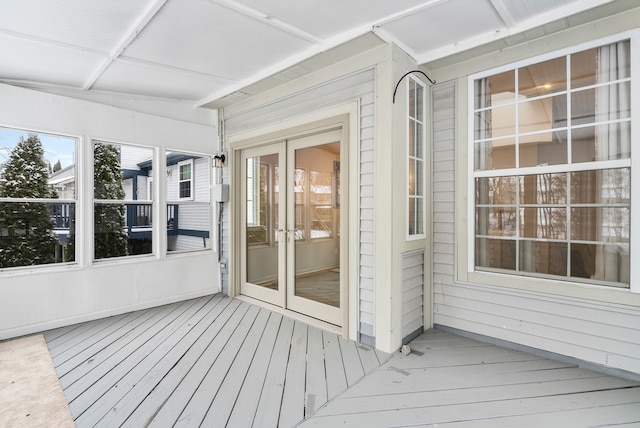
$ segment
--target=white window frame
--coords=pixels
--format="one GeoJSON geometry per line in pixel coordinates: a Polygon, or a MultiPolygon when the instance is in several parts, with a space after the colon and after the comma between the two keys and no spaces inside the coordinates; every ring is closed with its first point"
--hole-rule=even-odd
{"type": "MultiPolygon", "coordinates": [[[[467,98],[467,133],[467,201],[466,205],[467,225],[467,264],[466,268],[467,278],[484,278],[488,284],[504,285],[504,281],[496,278],[503,277],[517,288],[522,288],[517,284],[532,284],[541,281],[554,282],[558,284],[585,285],[578,280],[570,277],[564,278],[540,278],[524,276],[517,272],[509,273],[499,273],[479,271],[475,269],[475,188],[474,181],[476,177],[474,160],[474,82],[479,79],[578,52],[630,39],[631,89],[631,138],[632,144],[640,137],[640,96],[637,89],[640,84],[640,36],[640,30],[631,30],[551,52],[470,75],[467,80],[468,89],[467,98]]],[[[630,288],[596,286],[605,290],[616,290],[640,293],[640,266],[635,265],[631,256],[635,251],[640,253],[640,229],[634,220],[634,213],[640,213],[640,152],[640,148],[632,149],[630,159],[626,159],[627,166],[636,165],[631,171],[631,191],[630,238],[629,243],[630,253],[630,288]]],[[[543,171],[539,167],[518,168],[502,171],[506,175],[519,175],[541,173],[572,172],[571,165],[547,166],[543,171]]],[[[621,161],[600,161],[598,166],[603,169],[626,166],[621,161]]],[[[488,171],[488,175],[495,175],[488,171]]]]}
{"type": "Polygon", "coordinates": [[[178,162],[177,166],[178,182],[178,200],[195,200],[194,177],[194,159],[190,159],[184,161],[178,162]],[[186,197],[183,197],[180,195],[181,191],[181,183],[189,181],[190,191],[190,196],[186,197]],[[187,180],[182,180],[181,175],[181,168],[186,165],[190,165],[190,178],[187,180]]]}
{"type": "MultiPolygon", "coordinates": [[[[178,257],[183,254],[214,251],[214,241],[217,237],[214,227],[213,202],[211,192],[211,188],[213,175],[212,171],[213,159],[212,155],[206,153],[186,151],[175,149],[165,148],[165,156],[172,154],[180,154],[189,156],[189,158],[171,165],[176,165],[175,171],[178,175],[177,179],[178,187],[174,198],[170,198],[168,194],[169,184],[166,180],[160,193],[165,194],[164,209],[166,213],[168,205],[176,205],[180,207],[207,207],[209,213],[205,216],[209,235],[207,245],[200,248],[178,249],[169,250],[168,243],[164,249],[166,257],[178,257]],[[180,191],[179,187],[180,179],[180,166],[186,164],[191,164],[191,198],[180,198],[180,191]],[[207,180],[199,184],[200,198],[208,192],[207,201],[200,201],[196,196],[195,179],[196,181],[196,161],[205,160],[203,167],[207,172],[207,180]]],[[[165,231],[165,238],[168,242],[169,225],[165,231]]],[[[171,167],[166,164],[166,168],[171,167]]]]}
{"type": "MultiPolygon", "coordinates": [[[[157,249],[155,229],[159,226],[152,224],[152,251],[149,253],[95,259],[95,230],[91,228],[91,263],[95,265],[125,263],[132,261],[138,262],[142,259],[152,259],[156,257],[157,249]]],[[[119,158],[122,163],[122,146],[128,146],[134,148],[141,148],[150,151],[152,162],[152,166],[151,170],[153,171],[157,163],[154,147],[135,143],[130,143],[98,138],[91,138],[91,154],[90,158],[91,170],[91,181],[94,186],[94,150],[96,142],[117,147],[119,158]]],[[[100,199],[96,199],[93,192],[91,194],[91,215],[89,221],[92,226],[94,225],[95,205],[106,204],[143,205],[149,205],[152,218],[159,218],[154,214],[156,202],[153,197],[153,194],[148,195],[147,199],[142,200],[136,199],[127,199],[126,194],[124,199],[118,200],[100,199]]],[[[131,191],[135,192],[136,188],[131,191]]]]}
{"type": "Polygon", "coordinates": [[[12,131],[23,132],[27,134],[34,133],[40,136],[45,135],[75,140],[73,164],[75,168],[74,175],[74,186],[75,186],[73,198],[68,198],[64,199],[60,198],[53,199],[45,198],[1,198],[0,203],[5,202],[39,202],[48,204],[59,203],[68,203],[74,205],[75,225],[76,236],[74,261],[68,262],[57,262],[45,264],[9,267],[0,269],[0,277],[7,275],[14,275],[21,272],[28,274],[35,270],[42,272],[73,268],[81,268],[85,260],[83,252],[84,246],[83,240],[85,233],[83,227],[82,200],[79,196],[83,190],[83,185],[80,173],[82,167],[78,165],[82,158],[83,146],[83,140],[82,136],[70,133],[51,131],[33,127],[16,126],[8,123],[0,123],[0,128],[12,131]]]}
{"type": "MultiPolygon", "coordinates": [[[[410,75],[407,76],[406,93],[406,124],[407,128],[406,137],[406,163],[405,206],[406,214],[405,219],[406,229],[406,240],[409,241],[423,239],[426,237],[426,164],[426,108],[427,92],[426,85],[420,80],[410,75]],[[411,116],[409,103],[413,97],[410,96],[411,88],[411,83],[414,83],[422,89],[421,118],[411,116]],[[415,175],[423,177],[421,185],[422,193],[413,195],[409,192],[411,179],[410,174],[410,163],[417,160],[421,165],[421,172],[414,171],[415,175]],[[409,202],[412,198],[416,207],[419,202],[422,208],[422,214],[420,218],[417,217],[413,218],[416,223],[420,221],[421,233],[412,233],[409,228],[411,217],[415,215],[409,211],[409,202]],[[422,157],[410,156],[412,140],[411,139],[412,132],[411,125],[415,128],[418,124],[422,125],[422,132],[413,134],[415,137],[421,139],[416,145],[416,147],[421,146],[422,150],[422,157]]],[[[417,102],[414,108],[414,112],[418,111],[417,102]]]]}

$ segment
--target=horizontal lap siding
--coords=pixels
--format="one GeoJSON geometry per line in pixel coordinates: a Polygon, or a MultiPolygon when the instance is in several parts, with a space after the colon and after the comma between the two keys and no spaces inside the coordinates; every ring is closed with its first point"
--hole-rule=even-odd
{"type": "MultiPolygon", "coordinates": [[[[358,317],[360,340],[368,344],[374,345],[374,277],[373,273],[374,249],[374,201],[375,191],[374,187],[375,113],[375,71],[371,69],[340,78],[290,95],[261,106],[225,118],[225,129],[228,135],[234,135],[256,129],[307,113],[355,100],[360,100],[359,183],[359,246],[360,250],[359,271],[359,310],[358,317]]],[[[228,204],[225,204],[223,216],[222,247],[222,257],[229,259],[229,241],[228,204]]],[[[223,291],[229,293],[228,275],[223,275],[223,291]]]]}
{"type": "Polygon", "coordinates": [[[152,160],[153,150],[149,147],[140,147],[132,145],[122,145],[120,150],[121,164],[121,169],[134,170],[139,170],[140,168],[138,164],[144,161],[152,160]]]}
{"type": "Polygon", "coordinates": [[[360,145],[360,228],[359,232],[360,240],[360,266],[359,277],[360,283],[359,294],[359,340],[364,343],[373,346],[375,345],[374,316],[374,230],[374,218],[375,192],[374,179],[375,165],[374,161],[375,155],[375,131],[374,127],[375,117],[375,98],[373,88],[373,79],[369,83],[369,91],[361,96],[360,145]]]}
{"type": "MultiPolygon", "coordinates": [[[[455,143],[456,137],[455,126],[456,122],[455,113],[455,84],[448,83],[432,87],[433,120],[432,153],[433,188],[432,192],[433,262],[432,270],[433,274],[434,294],[443,289],[437,285],[454,284],[455,224],[455,143]]],[[[438,324],[438,318],[434,315],[434,322],[438,324]]]]}
{"type": "Polygon", "coordinates": [[[210,248],[210,238],[206,238],[189,236],[180,235],[175,237],[175,245],[173,245],[173,251],[181,251],[200,250],[210,248]]]}
{"type": "Polygon", "coordinates": [[[422,332],[424,315],[423,309],[424,293],[424,251],[403,254],[402,261],[402,333],[403,343],[406,343],[422,332]]]}
{"type": "Polygon", "coordinates": [[[575,358],[597,364],[638,373],[640,372],[640,310],[634,307],[511,289],[472,284],[462,284],[455,280],[455,225],[456,212],[455,208],[456,174],[455,168],[456,126],[455,108],[456,88],[454,84],[448,83],[433,88],[433,255],[434,323],[575,358]]]}

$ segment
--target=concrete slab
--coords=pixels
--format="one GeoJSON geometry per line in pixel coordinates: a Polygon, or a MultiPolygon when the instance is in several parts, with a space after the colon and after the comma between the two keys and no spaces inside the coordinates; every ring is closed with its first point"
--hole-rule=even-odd
{"type": "Polygon", "coordinates": [[[0,342],[0,426],[8,428],[43,427],[58,427],[63,428],[75,426],[57,376],[45,341],[42,335],[35,335],[3,342],[0,342]]]}

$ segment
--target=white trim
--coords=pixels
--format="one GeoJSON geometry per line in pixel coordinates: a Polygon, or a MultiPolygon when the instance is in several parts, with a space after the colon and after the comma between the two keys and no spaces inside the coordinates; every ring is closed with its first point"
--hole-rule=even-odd
{"type": "Polygon", "coordinates": [[[195,200],[194,171],[194,165],[193,158],[183,161],[177,163],[177,170],[178,178],[177,176],[178,186],[178,200],[182,201],[195,200]],[[189,181],[189,196],[185,197],[181,197],[181,190],[180,185],[184,182],[189,181]],[[182,167],[186,165],[190,165],[189,179],[185,180],[182,179],[182,167]]]}
{"type": "MultiPolygon", "coordinates": [[[[636,30],[629,33],[631,44],[630,48],[631,80],[631,137],[632,147],[634,142],[640,141],[640,40],[640,31],[636,30]]],[[[633,167],[631,173],[631,189],[630,244],[630,260],[635,260],[632,256],[635,253],[640,253],[640,226],[637,221],[640,210],[640,148],[637,143],[631,151],[631,164],[633,167]]],[[[640,266],[636,263],[630,262],[630,292],[640,294],[640,266]]],[[[638,261],[638,257],[634,258],[638,261]]]]}
{"type": "MultiPolygon", "coordinates": [[[[426,118],[427,110],[426,99],[428,94],[427,87],[423,82],[412,75],[408,75],[406,84],[405,123],[406,130],[405,139],[405,164],[406,168],[405,181],[405,229],[406,241],[412,241],[425,239],[427,218],[426,214],[427,164],[426,139],[426,118]],[[421,195],[409,195],[410,169],[410,162],[413,160],[419,160],[422,164],[422,181],[421,185],[422,191],[421,195]],[[409,103],[411,99],[411,95],[410,82],[412,81],[422,89],[422,118],[411,117],[409,103]],[[414,199],[414,204],[420,203],[422,206],[421,233],[410,233],[409,229],[410,219],[413,214],[409,212],[408,206],[411,199],[414,199]],[[414,135],[422,140],[415,146],[422,145],[422,156],[420,159],[415,152],[414,156],[410,156],[410,138],[412,130],[409,127],[409,123],[422,125],[422,131],[420,135],[414,135]]],[[[417,177],[417,171],[414,171],[417,177]]]]}
{"type": "MultiPolygon", "coordinates": [[[[477,79],[490,76],[504,72],[513,70],[524,66],[538,63],[586,50],[622,41],[628,39],[636,39],[640,33],[640,30],[634,29],[612,35],[563,48],[513,62],[472,74],[468,76],[469,88],[473,89],[473,82],[477,79]]],[[[473,102],[473,91],[470,91],[470,98],[473,102]]],[[[470,109],[473,109],[474,103],[469,103],[470,109]]]]}
{"type": "MultiPolygon", "coordinates": [[[[227,142],[231,159],[229,164],[231,169],[229,176],[231,180],[242,180],[238,170],[239,154],[240,150],[262,143],[267,144],[287,136],[304,135],[313,130],[327,129],[339,124],[343,126],[343,131],[348,137],[348,147],[341,151],[341,166],[344,161],[359,159],[360,135],[359,129],[360,121],[360,102],[356,100],[347,102],[302,115],[260,128],[236,134],[230,136],[227,142]]],[[[341,176],[341,185],[348,185],[349,191],[348,235],[348,250],[341,255],[346,261],[348,276],[343,292],[347,295],[347,304],[342,305],[343,317],[342,335],[346,338],[357,340],[359,319],[358,315],[359,297],[359,202],[360,198],[359,183],[360,166],[351,162],[349,174],[353,179],[347,181],[346,173],[341,176]]],[[[230,295],[236,297],[240,294],[236,287],[240,284],[238,260],[240,248],[239,229],[235,213],[237,202],[233,202],[235,198],[239,198],[239,186],[234,186],[229,212],[230,248],[231,259],[229,266],[230,295]]]]}

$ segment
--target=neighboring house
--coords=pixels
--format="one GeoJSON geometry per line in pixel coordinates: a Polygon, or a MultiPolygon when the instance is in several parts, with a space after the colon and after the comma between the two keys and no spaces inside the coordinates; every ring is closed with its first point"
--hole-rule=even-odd
{"type": "MultiPolygon", "coordinates": [[[[67,203],[51,203],[52,219],[54,223],[54,233],[58,242],[56,252],[58,260],[62,260],[64,256],[63,248],[67,243],[73,215],[74,205],[67,203]]],[[[76,190],[75,185],[75,165],[70,165],[51,174],[48,181],[56,192],[58,199],[74,199],[76,190]]]]}
{"type": "MultiPolygon", "coordinates": [[[[298,65],[309,72],[295,79],[279,74],[208,105],[212,109],[223,108],[221,140],[215,127],[171,120],[4,85],[0,87],[1,99],[12,106],[5,123],[41,122],[38,127],[76,135],[94,135],[148,147],[165,154],[166,164],[159,175],[145,159],[134,159],[125,170],[126,200],[149,199],[150,180],[158,187],[156,204],[167,207],[167,235],[154,243],[155,257],[106,263],[97,270],[88,263],[72,266],[64,275],[70,296],[62,296],[33,282],[49,285],[64,274],[50,270],[6,278],[5,285],[22,293],[11,308],[0,306],[2,338],[114,313],[222,291],[232,296],[244,295],[323,320],[350,338],[390,353],[432,326],[584,361],[604,369],[640,373],[640,269],[631,260],[640,247],[640,235],[630,212],[640,206],[640,150],[635,150],[640,124],[640,93],[634,89],[640,80],[640,6],[623,13],[575,24],[563,30],[520,39],[516,36],[419,66],[402,48],[370,33],[298,65]],[[323,298],[303,296],[304,279],[319,273],[333,275],[323,283],[323,298]],[[50,112],[53,119],[29,117],[31,105],[56,101],[68,107],[50,112]],[[69,116],[92,123],[90,130],[57,128],[51,121],[69,116]],[[200,187],[199,172],[210,182],[229,184],[229,198],[222,187],[200,187]],[[225,153],[224,168],[210,168],[211,157],[225,153]],[[201,219],[215,225],[210,237],[202,231],[201,219]],[[173,258],[172,249],[201,249],[173,258]],[[171,234],[177,217],[183,233],[171,234]],[[202,157],[177,155],[176,148],[202,157]]],[[[85,220],[89,213],[86,187],[78,198],[85,220]]],[[[147,218],[156,237],[166,229],[147,218]]],[[[85,172],[92,160],[85,156],[81,161],[85,172]]]]}
{"type": "Polygon", "coordinates": [[[56,192],[59,199],[73,199],[75,196],[75,165],[70,165],[51,174],[48,181],[56,192]]]}
{"type": "MultiPolygon", "coordinates": [[[[208,205],[210,188],[209,158],[180,153],[168,153],[166,159],[166,171],[167,228],[168,242],[167,251],[185,251],[210,248],[210,222],[208,205]],[[184,202],[206,202],[198,206],[188,206],[184,202]]],[[[151,200],[153,200],[153,161],[149,157],[151,149],[127,145],[121,145],[119,151],[125,197],[125,226],[129,241],[130,253],[136,253],[138,248],[146,246],[151,240],[153,221],[151,200]]],[[[75,183],[76,177],[75,164],[51,174],[48,182],[56,191],[59,199],[70,200],[75,199],[75,183]]],[[[54,231],[61,245],[67,244],[71,218],[75,208],[72,202],[51,203],[52,215],[55,224],[54,231]]]]}

